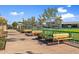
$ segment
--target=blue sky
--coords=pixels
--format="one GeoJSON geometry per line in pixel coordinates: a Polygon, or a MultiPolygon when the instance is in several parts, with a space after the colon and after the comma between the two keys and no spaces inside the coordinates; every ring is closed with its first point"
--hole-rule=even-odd
{"type": "Polygon", "coordinates": [[[0,5],[0,15],[6,18],[7,19],[9,24],[10,24],[15,21],[21,21],[23,17],[24,18],[26,19],[32,17],[30,16],[35,16],[36,18],[36,20],[39,16],[39,15],[43,13],[44,9],[51,8],[57,8],[58,11],[60,15],[61,15],[64,22],[77,21],[79,21],[79,6],[77,5],[0,5]]]}

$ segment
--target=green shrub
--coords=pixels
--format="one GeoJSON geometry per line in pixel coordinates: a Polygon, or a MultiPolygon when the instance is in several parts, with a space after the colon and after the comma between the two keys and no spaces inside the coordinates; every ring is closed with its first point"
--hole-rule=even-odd
{"type": "Polygon", "coordinates": [[[5,49],[6,41],[7,40],[3,37],[4,38],[0,38],[0,49],[5,49]]]}

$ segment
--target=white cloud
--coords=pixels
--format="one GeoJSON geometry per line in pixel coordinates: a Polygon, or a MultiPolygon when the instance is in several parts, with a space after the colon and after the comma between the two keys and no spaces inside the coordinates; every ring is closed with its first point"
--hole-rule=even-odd
{"type": "Polygon", "coordinates": [[[18,13],[16,12],[11,12],[10,14],[14,16],[18,15],[18,13]]]}
{"type": "Polygon", "coordinates": [[[19,15],[23,15],[25,13],[23,12],[18,12],[14,11],[10,13],[11,15],[15,16],[19,15]]]}
{"type": "Polygon", "coordinates": [[[18,13],[22,15],[25,13],[23,12],[18,13]]]}
{"type": "Polygon", "coordinates": [[[69,7],[71,7],[71,5],[66,6],[69,7]]]}
{"type": "Polygon", "coordinates": [[[68,13],[60,15],[62,16],[62,19],[73,18],[75,17],[75,15],[70,13],[68,13]]]}
{"type": "Polygon", "coordinates": [[[60,7],[57,9],[59,10],[57,11],[63,13],[68,11],[62,7],[60,7]]]}

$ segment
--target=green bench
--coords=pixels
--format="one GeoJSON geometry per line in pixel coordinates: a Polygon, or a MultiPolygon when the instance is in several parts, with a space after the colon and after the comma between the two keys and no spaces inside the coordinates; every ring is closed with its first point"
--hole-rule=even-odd
{"type": "Polygon", "coordinates": [[[62,41],[66,40],[69,41],[74,41],[79,42],[79,31],[77,31],[78,29],[75,31],[75,29],[71,30],[72,29],[65,29],[67,30],[63,29],[56,29],[44,28],[43,30],[42,28],[42,33],[39,35],[37,36],[43,39],[44,40],[48,41],[53,42],[53,38],[54,39],[58,41],[64,40],[62,41]],[[64,38],[60,37],[61,36],[63,36],[63,37],[67,36],[68,37],[64,38]],[[58,37],[59,35],[60,38],[56,38],[54,37],[58,37]],[[62,35],[63,33],[64,35],[65,36],[62,35]]]}

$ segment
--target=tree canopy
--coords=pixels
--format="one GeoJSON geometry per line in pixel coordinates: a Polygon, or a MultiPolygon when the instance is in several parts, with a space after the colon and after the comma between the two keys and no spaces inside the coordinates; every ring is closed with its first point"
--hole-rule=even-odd
{"type": "Polygon", "coordinates": [[[35,18],[35,16],[32,16],[31,18],[27,18],[27,19],[25,19],[23,18],[23,21],[21,23],[22,23],[22,26],[25,30],[26,28],[32,28],[35,27],[36,25],[41,27],[43,27],[43,26],[47,26],[46,22],[47,23],[47,21],[50,21],[49,23],[49,25],[48,25],[49,27],[58,27],[59,28],[61,26],[61,23],[62,23],[62,19],[61,19],[61,16],[58,15],[60,13],[58,13],[58,10],[56,8],[49,8],[44,10],[42,14],[39,15],[39,18],[37,19],[37,22],[35,18]],[[54,19],[54,22],[52,22],[49,20],[54,19]],[[46,25],[45,25],[46,24],[46,25]]]}
{"type": "Polygon", "coordinates": [[[3,17],[0,17],[0,23],[3,24],[7,24],[7,20],[3,17]]]}
{"type": "Polygon", "coordinates": [[[58,10],[55,8],[47,8],[49,9],[45,9],[43,15],[46,19],[51,19],[49,18],[56,17],[57,16],[58,10]]]}
{"type": "Polygon", "coordinates": [[[12,25],[13,28],[16,29],[18,24],[17,22],[13,22],[12,25]]]}
{"type": "Polygon", "coordinates": [[[47,22],[45,21],[50,21],[53,17],[55,19],[54,23],[55,22],[54,24],[50,22],[49,23],[48,27],[49,25],[49,27],[53,26],[56,27],[54,26],[59,27],[59,24],[60,26],[62,21],[61,16],[58,16],[58,10],[55,8],[47,8],[49,9],[45,9],[43,13],[43,14],[40,15],[38,19],[40,24],[43,25],[43,23],[47,22]]]}

